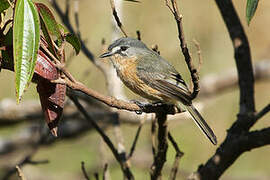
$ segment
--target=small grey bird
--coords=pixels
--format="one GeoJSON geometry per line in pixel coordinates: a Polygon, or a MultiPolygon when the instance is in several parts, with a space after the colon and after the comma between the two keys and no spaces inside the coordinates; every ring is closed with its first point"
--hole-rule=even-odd
{"type": "Polygon", "coordinates": [[[200,114],[192,104],[191,97],[191,93],[181,76],[169,62],[164,59],[157,53],[150,49],[142,42],[133,38],[128,37],[126,38],[121,38],[115,41],[108,47],[108,51],[100,56],[100,58],[110,57],[119,77],[127,87],[137,94],[145,98],[153,101],[157,101],[169,104],[173,104],[180,108],[181,105],[184,105],[198,126],[215,146],[217,143],[216,137],[211,129],[200,114]]]}

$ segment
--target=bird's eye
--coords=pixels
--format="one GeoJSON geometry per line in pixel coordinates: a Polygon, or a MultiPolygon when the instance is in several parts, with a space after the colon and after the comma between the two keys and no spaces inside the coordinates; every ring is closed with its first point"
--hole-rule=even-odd
{"type": "Polygon", "coordinates": [[[127,46],[121,46],[121,51],[125,51],[129,48],[127,46]]]}

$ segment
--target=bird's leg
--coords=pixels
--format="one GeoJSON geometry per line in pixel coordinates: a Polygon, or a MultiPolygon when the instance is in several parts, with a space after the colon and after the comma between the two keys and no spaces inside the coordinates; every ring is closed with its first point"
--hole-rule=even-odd
{"type": "Polygon", "coordinates": [[[151,107],[156,107],[163,106],[166,105],[162,102],[160,101],[152,102],[154,103],[143,102],[136,100],[131,100],[131,102],[136,104],[137,105],[142,109],[150,108],[151,107]]]}
{"type": "Polygon", "coordinates": [[[130,100],[131,102],[139,106],[142,110],[138,111],[136,111],[136,114],[142,114],[143,110],[144,110],[148,107],[149,107],[150,104],[146,102],[142,102],[137,100],[130,100]]]}
{"type": "Polygon", "coordinates": [[[153,102],[152,105],[157,106],[164,106],[165,104],[164,103],[160,101],[155,101],[157,102],[153,102]]]}
{"type": "Polygon", "coordinates": [[[143,109],[144,107],[149,105],[149,103],[148,102],[144,102],[137,100],[130,100],[130,102],[135,104],[139,106],[139,107],[143,109]]]}
{"type": "Polygon", "coordinates": [[[157,112],[161,110],[166,110],[168,114],[173,114],[185,112],[185,110],[184,109],[177,106],[173,104],[168,104],[161,102],[163,101],[157,101],[152,103],[137,101],[139,100],[131,100],[132,103],[134,103],[140,107],[141,109],[140,111],[136,111],[137,114],[142,114],[142,112],[157,112]]]}

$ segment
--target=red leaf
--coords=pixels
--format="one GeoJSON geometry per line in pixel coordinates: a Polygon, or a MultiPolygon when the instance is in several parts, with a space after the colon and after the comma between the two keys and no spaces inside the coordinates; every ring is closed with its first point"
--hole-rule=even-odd
{"type": "Polygon", "coordinates": [[[35,69],[35,73],[44,78],[44,79],[53,80],[57,79],[58,77],[57,69],[56,68],[49,59],[43,52],[39,50],[38,52],[38,56],[36,65],[35,69]]]}
{"type": "Polygon", "coordinates": [[[37,90],[39,94],[41,104],[43,111],[45,115],[46,121],[51,132],[54,136],[57,136],[57,126],[60,119],[61,118],[64,106],[65,97],[66,93],[66,85],[60,84],[55,84],[50,82],[50,81],[40,77],[38,79],[37,86],[37,90]]]}
{"type": "MultiPolygon", "coordinates": [[[[57,69],[53,64],[50,59],[43,51],[39,50],[38,53],[38,58],[37,63],[35,69],[36,77],[35,82],[37,82],[37,90],[39,94],[41,104],[43,112],[45,115],[46,122],[51,132],[54,136],[57,136],[57,129],[58,123],[61,117],[63,112],[64,104],[66,93],[66,85],[60,84],[51,83],[50,80],[55,80],[59,78],[60,77],[60,73],[57,69]]],[[[45,47],[47,47],[46,40],[45,42],[43,38],[42,37],[40,42],[44,44],[45,47]]]]}

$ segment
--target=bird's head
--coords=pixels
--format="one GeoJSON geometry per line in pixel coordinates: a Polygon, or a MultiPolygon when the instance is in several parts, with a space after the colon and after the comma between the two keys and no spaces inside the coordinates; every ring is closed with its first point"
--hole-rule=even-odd
{"type": "Polygon", "coordinates": [[[123,58],[130,58],[135,57],[141,54],[145,53],[145,51],[149,50],[146,45],[142,42],[134,38],[126,37],[115,40],[108,48],[108,51],[104,53],[99,57],[102,58],[113,56],[117,56],[123,58]]]}

